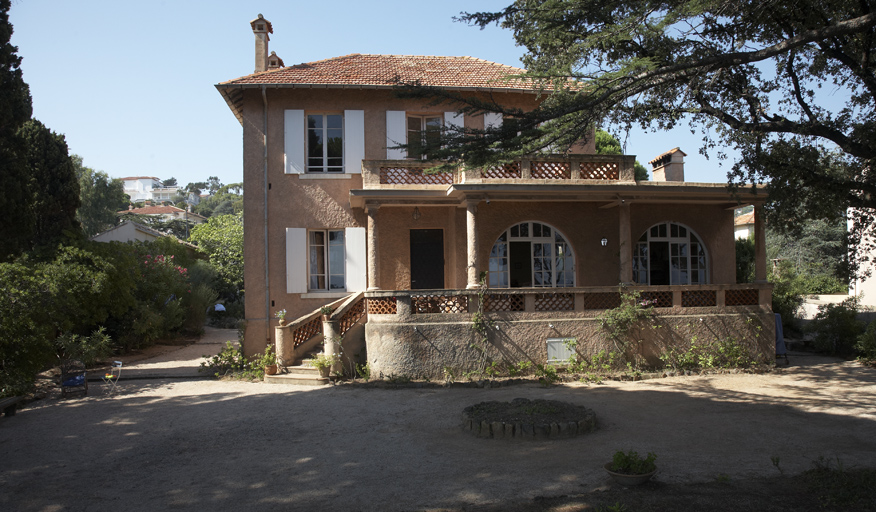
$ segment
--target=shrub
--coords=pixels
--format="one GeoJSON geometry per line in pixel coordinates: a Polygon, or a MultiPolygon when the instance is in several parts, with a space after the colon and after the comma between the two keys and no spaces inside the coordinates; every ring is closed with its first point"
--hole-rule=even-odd
{"type": "Polygon", "coordinates": [[[800,309],[804,301],[804,295],[807,293],[805,279],[800,276],[789,262],[783,260],[778,266],[771,269],[768,279],[774,286],[772,296],[772,310],[781,315],[784,330],[786,334],[799,332],[798,323],[800,309]]]}
{"type": "Polygon", "coordinates": [[[872,362],[876,361],[876,321],[871,321],[867,326],[865,332],[858,336],[854,347],[859,357],[859,359],[865,362],[872,362]]]}
{"type": "Polygon", "coordinates": [[[105,332],[104,328],[100,327],[89,336],[82,336],[68,333],[57,338],[55,342],[59,357],[62,359],[76,359],[80,360],[87,366],[92,366],[112,354],[112,340],[105,332]]]}
{"type": "Polygon", "coordinates": [[[814,334],[814,345],[817,350],[830,354],[850,355],[858,338],[865,330],[865,324],[857,319],[859,301],[857,297],[852,297],[838,304],[828,304],[819,306],[818,312],[808,330],[814,334]]]}

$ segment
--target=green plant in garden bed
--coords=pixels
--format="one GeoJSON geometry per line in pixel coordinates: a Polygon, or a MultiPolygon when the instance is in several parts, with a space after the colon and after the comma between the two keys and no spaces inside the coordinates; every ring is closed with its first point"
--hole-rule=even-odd
{"type": "Polygon", "coordinates": [[[655,461],[657,457],[654,453],[649,452],[644,459],[635,451],[630,450],[626,453],[619,449],[613,457],[610,469],[614,472],[619,473],[633,475],[640,475],[649,473],[656,470],[655,461]]]}

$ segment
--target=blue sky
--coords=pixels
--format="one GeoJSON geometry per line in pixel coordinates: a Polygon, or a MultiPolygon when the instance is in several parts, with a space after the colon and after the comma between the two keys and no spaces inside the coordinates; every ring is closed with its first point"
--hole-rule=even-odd
{"type": "MultiPolygon", "coordinates": [[[[13,0],[9,18],[14,28],[12,44],[18,46],[25,81],[30,85],[35,117],[54,130],[65,135],[71,152],[83,156],[85,164],[115,177],[138,176],[176,177],[182,185],[217,175],[225,184],[242,181],[242,129],[213,85],[253,72],[254,38],[248,22],[261,13],[274,24],[270,47],[289,65],[354,53],[470,56],[519,67],[523,49],[515,45],[511,32],[494,27],[482,30],[451,20],[463,10],[499,10],[511,0],[425,2],[341,0],[330,2],[272,1],[189,1],[13,0]]],[[[670,132],[646,133],[639,130],[629,133],[626,153],[635,154],[642,163],[678,145],[686,154],[686,181],[725,182],[728,163],[720,168],[714,155],[710,161],[698,154],[701,138],[683,126],[670,132]]]]}

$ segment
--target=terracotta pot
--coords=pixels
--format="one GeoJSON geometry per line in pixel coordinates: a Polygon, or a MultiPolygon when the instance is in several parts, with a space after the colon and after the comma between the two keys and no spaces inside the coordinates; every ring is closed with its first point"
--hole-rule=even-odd
{"type": "Polygon", "coordinates": [[[653,477],[657,470],[644,474],[630,474],[618,473],[611,470],[612,464],[611,462],[604,464],[604,468],[615,482],[626,487],[637,486],[645,483],[653,477]]]}
{"type": "Polygon", "coordinates": [[[324,378],[328,378],[330,375],[331,368],[329,367],[319,367],[318,370],[320,377],[324,378]]]}
{"type": "Polygon", "coordinates": [[[279,325],[280,326],[282,327],[284,325],[285,321],[285,319],[278,319],[279,325]]]}
{"type": "Polygon", "coordinates": [[[278,372],[278,367],[275,363],[275,365],[266,365],[265,368],[265,374],[268,375],[276,375],[278,372]]]}

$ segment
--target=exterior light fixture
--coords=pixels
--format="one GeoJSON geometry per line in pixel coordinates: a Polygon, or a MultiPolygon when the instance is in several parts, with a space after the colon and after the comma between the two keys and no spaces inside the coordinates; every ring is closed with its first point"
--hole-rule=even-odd
{"type": "Polygon", "coordinates": [[[421,216],[421,214],[419,211],[418,207],[415,207],[414,211],[413,212],[412,217],[414,221],[418,221],[421,216]]]}
{"type": "Polygon", "coordinates": [[[608,243],[608,239],[604,237],[601,240],[601,246],[606,247],[608,243]]]}

